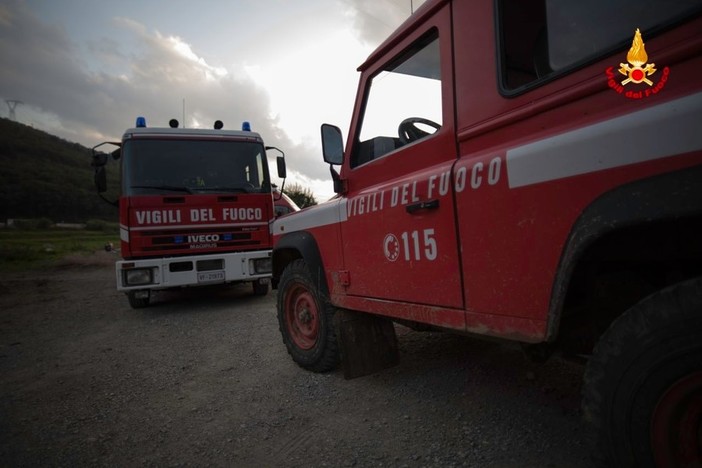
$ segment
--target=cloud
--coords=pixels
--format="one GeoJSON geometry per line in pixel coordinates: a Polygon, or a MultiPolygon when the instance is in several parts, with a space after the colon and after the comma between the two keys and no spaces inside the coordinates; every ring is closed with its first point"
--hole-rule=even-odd
{"type": "Polygon", "coordinates": [[[423,0],[393,0],[380,2],[376,0],[342,0],[347,6],[346,14],[353,19],[354,28],[358,31],[361,39],[368,44],[374,47],[381,43],[405,20],[410,16],[412,9],[412,4],[416,10],[418,4],[423,3],[423,0]]]}
{"type": "Polygon", "coordinates": [[[113,22],[127,38],[127,43],[139,45],[130,48],[114,39],[103,38],[87,45],[84,50],[70,41],[63,30],[37,18],[23,1],[9,1],[0,10],[0,55],[4,64],[0,69],[0,98],[21,100],[25,105],[17,108],[18,120],[69,140],[92,146],[102,141],[119,139],[124,129],[133,126],[136,116],[145,116],[150,126],[166,126],[171,118],[181,119],[185,113],[185,126],[210,128],[217,118],[225,123],[225,128],[238,129],[244,120],[251,122],[253,130],[261,134],[268,145],[279,147],[285,152],[291,176],[319,186],[325,183],[331,188],[328,167],[321,163],[320,150],[301,139],[295,141],[281,128],[279,119],[272,109],[270,93],[252,79],[243,64],[220,65],[208,63],[184,38],[154,31],[129,18],[115,18],[113,22]]]}
{"type": "Polygon", "coordinates": [[[182,119],[187,127],[210,127],[217,118],[225,123],[225,128],[237,129],[246,119],[267,143],[285,150],[291,181],[310,185],[321,200],[329,197],[332,186],[327,165],[322,162],[318,131],[321,122],[337,123],[344,132],[348,129],[358,77],[354,68],[409,15],[409,0],[339,0],[353,26],[324,30],[324,41],[297,33],[295,47],[281,47],[277,60],[246,64],[241,61],[225,64],[208,62],[205,51],[198,50],[188,38],[165,31],[153,30],[129,17],[114,17],[111,24],[116,31],[106,29],[103,36],[85,43],[75,43],[61,27],[39,18],[26,1],[5,0],[0,6],[0,99],[20,100],[24,103],[15,110],[18,120],[66,139],[89,147],[103,141],[119,139],[124,129],[133,126],[136,117],[143,115],[150,126],[165,126],[171,118],[182,119]]]}

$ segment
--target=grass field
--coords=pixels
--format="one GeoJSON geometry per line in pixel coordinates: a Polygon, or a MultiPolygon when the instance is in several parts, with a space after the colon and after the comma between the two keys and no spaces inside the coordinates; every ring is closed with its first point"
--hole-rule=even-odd
{"type": "Polygon", "coordinates": [[[98,251],[104,250],[107,243],[111,243],[117,248],[119,244],[119,236],[117,231],[113,232],[53,228],[37,230],[27,230],[6,228],[0,230],[0,271],[19,271],[53,265],[69,255],[83,255],[88,256],[98,251]]]}

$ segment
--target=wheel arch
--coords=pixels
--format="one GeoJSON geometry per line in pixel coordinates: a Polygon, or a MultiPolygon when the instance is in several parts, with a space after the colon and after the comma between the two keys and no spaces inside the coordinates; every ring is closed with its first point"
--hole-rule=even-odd
{"type": "Polygon", "coordinates": [[[304,260],[309,269],[316,287],[325,297],[329,297],[329,290],[320,251],[315,238],[312,234],[307,231],[297,231],[283,235],[281,239],[277,242],[273,252],[272,260],[273,264],[273,273],[272,271],[274,285],[277,285],[283,271],[288,264],[295,260],[300,258],[304,260]]]}
{"type": "Polygon", "coordinates": [[[655,225],[660,229],[678,223],[682,220],[691,220],[696,229],[702,227],[702,164],[688,168],[640,180],[620,186],[601,195],[585,208],[572,228],[562,252],[552,288],[548,322],[547,341],[554,341],[558,335],[567,295],[576,269],[599,243],[617,233],[634,228],[644,232],[655,225]]]}

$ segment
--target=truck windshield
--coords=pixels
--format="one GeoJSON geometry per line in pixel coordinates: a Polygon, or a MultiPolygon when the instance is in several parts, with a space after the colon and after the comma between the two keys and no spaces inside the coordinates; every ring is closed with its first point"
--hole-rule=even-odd
{"type": "Polygon", "coordinates": [[[123,165],[123,195],[144,195],[171,194],[181,192],[188,194],[203,193],[269,193],[271,189],[264,146],[260,143],[229,140],[175,139],[160,139],[151,138],[126,140],[122,151],[123,165]]]}

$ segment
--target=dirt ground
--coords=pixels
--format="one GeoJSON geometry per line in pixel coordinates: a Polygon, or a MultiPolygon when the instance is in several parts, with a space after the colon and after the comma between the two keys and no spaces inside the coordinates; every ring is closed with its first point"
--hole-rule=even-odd
{"type": "Polygon", "coordinates": [[[275,294],[254,298],[249,284],[160,294],[155,305],[135,312],[114,288],[113,254],[101,253],[88,259],[74,259],[59,267],[0,277],[0,466],[308,466],[359,466],[590,467],[592,446],[579,413],[580,384],[583,370],[579,365],[555,359],[543,364],[532,363],[514,346],[437,333],[421,333],[398,327],[401,365],[381,373],[347,382],[340,371],[317,375],[299,368],[288,356],[280,337],[275,312],[275,294]]]}

